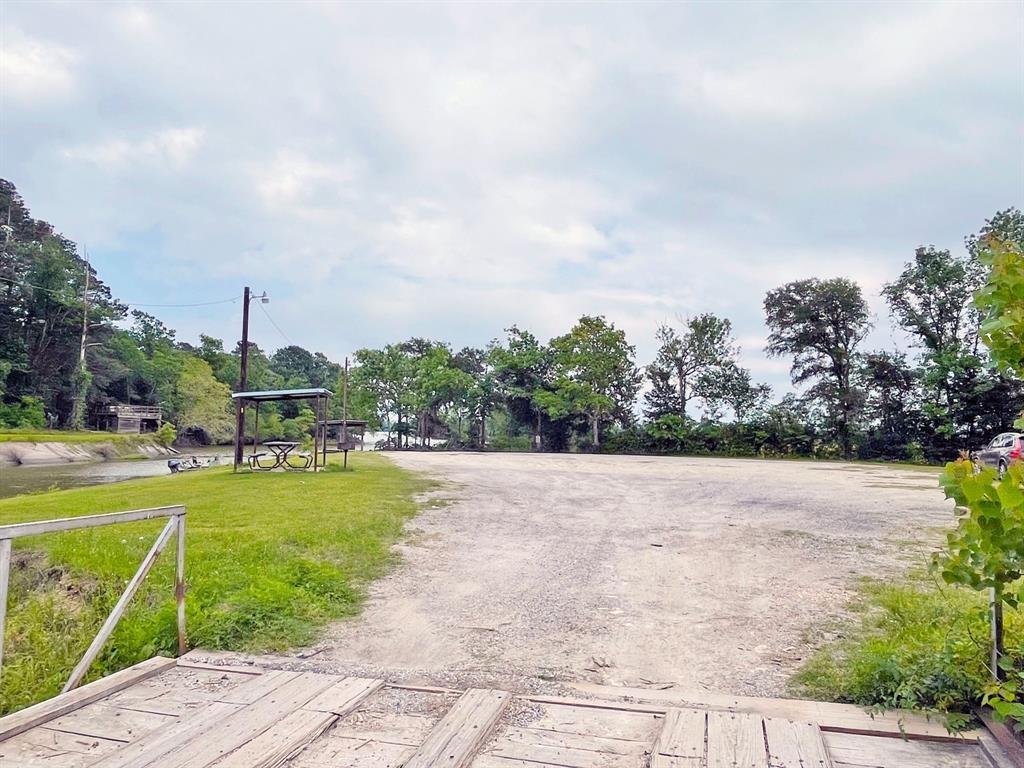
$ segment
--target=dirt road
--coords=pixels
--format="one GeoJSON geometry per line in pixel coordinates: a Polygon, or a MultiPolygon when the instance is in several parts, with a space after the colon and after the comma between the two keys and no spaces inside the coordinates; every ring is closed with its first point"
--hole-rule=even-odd
{"type": "Polygon", "coordinates": [[[333,627],[317,660],[435,682],[499,684],[512,679],[573,680],[644,686],[674,685],[686,690],[708,689],[736,694],[778,695],[831,618],[840,616],[859,576],[896,576],[911,562],[921,562],[923,545],[939,540],[939,528],[951,522],[951,504],[942,500],[934,471],[802,462],[567,455],[412,453],[389,455],[400,466],[452,481],[441,495],[452,503],[428,508],[410,524],[410,537],[401,547],[402,565],[372,588],[370,602],[360,618],[333,627]]]}

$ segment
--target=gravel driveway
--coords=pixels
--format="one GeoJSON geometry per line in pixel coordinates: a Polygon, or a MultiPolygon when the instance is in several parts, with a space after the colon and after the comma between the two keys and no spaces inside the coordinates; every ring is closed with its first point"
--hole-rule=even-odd
{"type": "Polygon", "coordinates": [[[897,577],[908,565],[922,562],[923,552],[952,520],[951,503],[943,500],[934,471],[892,467],[780,461],[529,454],[389,453],[401,467],[450,481],[440,495],[452,503],[430,505],[410,524],[399,567],[371,588],[371,600],[360,618],[334,625],[316,659],[422,681],[516,686],[530,680],[565,680],[714,691],[750,695],[779,695],[792,673],[842,612],[860,576],[897,577]]]}

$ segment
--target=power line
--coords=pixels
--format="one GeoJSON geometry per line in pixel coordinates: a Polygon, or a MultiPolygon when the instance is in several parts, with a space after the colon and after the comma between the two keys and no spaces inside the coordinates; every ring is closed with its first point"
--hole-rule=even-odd
{"type": "Polygon", "coordinates": [[[258,302],[258,305],[263,313],[278,332],[288,343],[290,345],[295,346],[293,341],[284,332],[277,324],[266,310],[262,302],[258,302]]]}
{"type": "Polygon", "coordinates": [[[121,302],[129,306],[138,307],[157,307],[172,308],[176,307],[180,308],[208,306],[220,304],[231,303],[239,301],[243,297],[238,296],[230,298],[206,302],[181,304],[161,304],[139,303],[125,301],[121,302]]]}
{"type": "MultiPolygon", "coordinates": [[[[206,302],[190,303],[140,303],[115,299],[119,303],[132,307],[173,308],[183,308],[209,306],[219,304],[232,303],[237,301],[242,297],[236,296],[230,298],[206,302]]],[[[0,280],[17,286],[31,288],[53,294],[58,294],[66,292],[62,290],[53,289],[42,286],[15,280],[8,278],[0,277],[0,280]]]]}

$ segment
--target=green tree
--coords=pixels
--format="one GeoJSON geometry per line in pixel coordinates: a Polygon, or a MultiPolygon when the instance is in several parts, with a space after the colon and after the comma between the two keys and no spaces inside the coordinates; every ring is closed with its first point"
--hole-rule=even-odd
{"type": "Polygon", "coordinates": [[[721,399],[730,369],[736,365],[738,349],[732,336],[732,328],[729,320],[705,312],[687,320],[681,332],[668,325],[661,325],[657,332],[659,347],[655,360],[646,370],[653,386],[646,398],[648,416],[672,412],[684,420],[688,417],[687,406],[692,397],[704,399],[706,403],[715,403],[721,399]]]}
{"type": "Polygon", "coordinates": [[[552,357],[550,349],[541,344],[533,334],[514,325],[507,329],[505,342],[493,344],[490,349],[489,356],[498,390],[503,397],[510,415],[518,422],[528,424],[532,433],[532,446],[539,451],[543,446],[543,420],[546,412],[541,402],[545,393],[550,391],[550,381],[552,369],[552,357]]]}
{"type": "Polygon", "coordinates": [[[179,433],[199,430],[206,435],[209,442],[222,443],[229,441],[234,433],[234,415],[231,403],[231,391],[228,386],[216,380],[208,363],[200,358],[188,356],[183,361],[176,384],[176,392],[179,405],[176,421],[179,433]]]}
{"type": "Polygon", "coordinates": [[[406,421],[410,409],[409,400],[414,381],[414,369],[412,359],[403,345],[390,344],[381,349],[360,349],[354,354],[355,365],[350,374],[351,383],[357,399],[364,408],[373,408],[378,421],[387,428],[389,437],[395,431],[399,440],[407,431],[406,421]]]}
{"type": "Polygon", "coordinates": [[[635,348],[627,343],[624,333],[602,317],[584,315],[569,333],[552,340],[553,373],[552,390],[539,393],[539,402],[549,415],[555,418],[578,414],[588,420],[592,444],[596,449],[600,444],[600,426],[614,418],[624,425],[632,422],[632,409],[643,377],[634,363],[635,348]]]}
{"type": "Polygon", "coordinates": [[[882,458],[894,460],[918,459],[919,449],[915,442],[920,437],[920,424],[922,416],[918,402],[918,377],[902,353],[872,352],[864,356],[859,374],[860,384],[865,394],[864,417],[869,427],[860,451],[861,458],[882,458]]]}
{"type": "Polygon", "coordinates": [[[766,350],[770,356],[792,356],[791,377],[794,384],[811,383],[808,396],[825,406],[832,431],[846,457],[852,455],[852,435],[853,419],[860,402],[860,394],[853,385],[856,349],[871,327],[868,308],[857,283],[844,278],[826,280],[809,279],[792,282],[768,293],[764,303],[767,324],[770,331],[766,350]]]}
{"type": "Polygon", "coordinates": [[[984,283],[975,296],[975,303],[985,318],[979,331],[994,360],[1002,369],[1018,377],[1024,377],[1024,215],[1016,208],[999,213],[983,227],[981,235],[975,239],[977,257],[987,270],[984,283]]]}

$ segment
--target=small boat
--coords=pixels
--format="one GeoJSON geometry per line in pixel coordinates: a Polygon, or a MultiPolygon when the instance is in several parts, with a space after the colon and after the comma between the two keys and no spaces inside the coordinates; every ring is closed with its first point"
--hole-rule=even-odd
{"type": "Polygon", "coordinates": [[[202,459],[194,455],[184,457],[168,459],[167,465],[173,475],[180,472],[207,468],[217,461],[217,456],[206,459],[202,459]]]}

